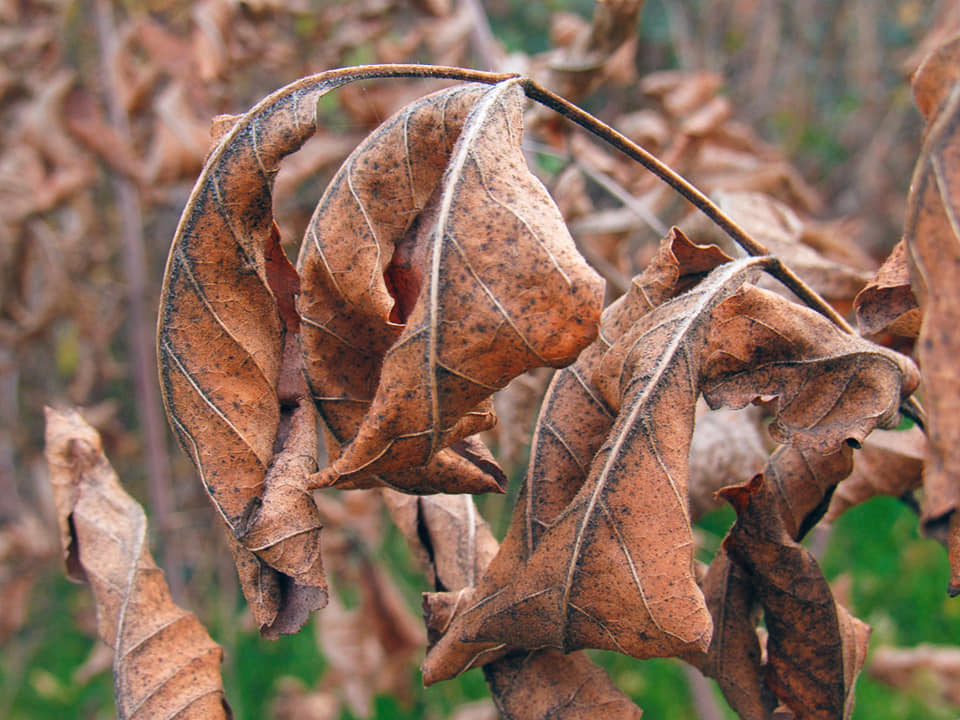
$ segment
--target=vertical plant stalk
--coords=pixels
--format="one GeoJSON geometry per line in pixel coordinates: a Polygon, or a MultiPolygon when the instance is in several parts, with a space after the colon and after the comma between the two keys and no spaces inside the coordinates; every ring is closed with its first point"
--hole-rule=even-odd
{"type": "MultiPolygon", "coordinates": [[[[128,340],[132,357],[136,405],[145,444],[148,493],[152,514],[162,542],[161,556],[173,598],[182,598],[183,584],[182,561],[171,523],[173,504],[164,417],[157,388],[153,329],[156,319],[147,320],[146,305],[148,266],[143,228],[142,205],[139,191],[132,180],[111,170],[110,175],[119,213],[119,229],[122,248],[122,262],[126,285],[128,340]]],[[[132,140],[126,112],[120,101],[113,70],[118,45],[116,25],[109,0],[94,0],[95,18],[105,99],[110,123],[124,142],[132,140]]]]}

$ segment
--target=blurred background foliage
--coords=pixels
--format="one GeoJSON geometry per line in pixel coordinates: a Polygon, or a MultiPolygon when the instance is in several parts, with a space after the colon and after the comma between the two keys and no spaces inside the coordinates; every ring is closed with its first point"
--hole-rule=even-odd
{"type": "MultiPolygon", "coordinates": [[[[228,553],[188,461],[173,444],[157,401],[153,348],[156,300],[169,242],[207,148],[210,117],[243,111],[266,93],[303,75],[347,64],[411,61],[524,71],[566,94],[659,154],[707,191],[763,192],[796,212],[806,230],[843,239],[824,244],[862,274],[872,270],[900,237],[907,188],[923,129],[907,81],[925,51],[960,24],[954,3],[907,0],[769,0],[609,2],[634,20],[614,35],[591,35],[596,9],[591,0],[357,0],[347,3],[300,0],[125,0],[0,0],[0,459],[0,718],[106,718],[114,716],[109,656],[97,642],[91,595],[63,579],[42,452],[42,405],[79,405],[103,434],[107,455],[151,517],[155,552],[179,601],[197,613],[226,651],[224,683],[237,718],[493,718],[481,672],[423,690],[416,667],[423,650],[411,641],[397,664],[380,649],[348,647],[324,629],[323,610],[301,634],[272,643],[258,638],[243,604],[228,553]],[[364,666],[351,683],[340,655],[364,666]]],[[[812,540],[853,613],[873,625],[872,646],[955,642],[960,636],[960,604],[946,596],[947,563],[942,546],[919,535],[916,513],[896,499],[877,499],[853,509],[812,540]]],[[[607,277],[613,294],[643,265],[665,226],[688,219],[686,207],[640,170],[534,112],[528,119],[531,160],[551,188],[584,252],[607,277]],[[624,193],[642,207],[625,211],[624,193]]],[[[406,601],[398,623],[414,622],[425,582],[375,497],[331,495],[321,508],[329,522],[324,535],[343,622],[355,622],[372,593],[387,591],[406,601]],[[373,565],[382,569],[374,586],[356,582],[373,565]]],[[[398,107],[435,86],[395,81],[351,87],[323,100],[324,130],[283,167],[275,190],[282,235],[291,255],[326,181],[360,138],[398,107]]],[[[653,718],[733,717],[716,691],[702,686],[677,662],[596,653],[614,680],[653,718]]],[[[479,499],[479,507],[501,537],[523,472],[528,436],[548,375],[534,372],[499,398],[500,429],[488,438],[512,476],[508,496],[479,499]]],[[[930,679],[917,690],[894,690],[866,672],[858,684],[855,718],[945,719],[958,713],[930,679]]],[[[734,515],[718,508],[701,520],[702,559],[709,560],[734,515]]]]}

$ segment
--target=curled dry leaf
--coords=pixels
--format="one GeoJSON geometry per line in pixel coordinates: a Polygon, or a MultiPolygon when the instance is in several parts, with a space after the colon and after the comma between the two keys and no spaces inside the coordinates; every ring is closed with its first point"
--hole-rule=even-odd
{"type": "MultiPolygon", "coordinates": [[[[613,425],[615,415],[594,385],[593,376],[604,353],[632,324],[659,304],[694,285],[710,270],[730,259],[715,247],[695,245],[675,228],[663,239],[658,253],[641,276],[635,278],[628,293],[604,310],[599,338],[584,351],[573,365],[558,372],[552,380],[542,405],[534,435],[527,477],[515,507],[508,532],[497,556],[488,568],[477,590],[477,597],[493,596],[511,582],[537,546],[543,532],[577,494],[587,477],[591,461],[613,425]]],[[[451,627],[448,636],[428,652],[424,665],[424,680],[427,684],[459,673],[490,657],[489,649],[499,645],[499,653],[508,649],[500,642],[469,643],[461,632],[461,623],[451,627]]],[[[429,614],[432,605],[427,603],[428,625],[433,624],[429,614]]],[[[464,598],[459,598],[458,608],[465,608],[464,598]]],[[[445,628],[450,618],[436,624],[445,628]]]]}
{"type": "Polygon", "coordinates": [[[733,561],[722,546],[713,559],[701,585],[713,622],[714,629],[710,645],[706,652],[696,651],[683,656],[684,660],[699,668],[703,674],[716,680],[731,708],[744,720],[764,720],[769,717],[776,703],[776,698],[764,680],[761,647],[756,628],[759,621],[761,608],[749,575],[740,565],[733,561]]]}
{"type": "Polygon", "coordinates": [[[558,649],[510,655],[484,666],[484,673],[502,720],[591,720],[596,717],[611,720],[638,720],[642,714],[641,710],[613,684],[605,672],[582,653],[563,654],[558,649]]]}
{"type": "Polygon", "coordinates": [[[535,366],[567,366],[597,334],[604,282],[579,255],[557,209],[541,183],[527,170],[521,150],[523,92],[515,81],[507,81],[485,89],[465,121],[439,185],[433,195],[413,201],[423,204],[414,227],[396,250],[387,273],[399,291],[393,321],[404,323],[401,334],[385,354],[375,396],[356,434],[332,465],[317,476],[317,486],[334,485],[346,478],[425,465],[440,449],[489,424],[486,414],[477,407],[516,376],[535,366]]]}
{"type": "MultiPolygon", "coordinates": [[[[752,579],[738,563],[732,562],[725,548],[721,547],[711,563],[702,586],[714,623],[714,636],[707,652],[688,655],[684,659],[700,668],[703,673],[716,679],[729,703],[743,718],[759,720],[770,716],[776,700],[765,680],[756,628],[759,617],[760,605],[752,579]]],[[[771,455],[764,470],[767,481],[766,492],[778,513],[784,529],[793,540],[799,540],[819,519],[836,485],[850,472],[852,450],[845,445],[828,456],[783,445],[771,455]]]]}
{"type": "Polygon", "coordinates": [[[763,608],[768,635],[766,680],[777,696],[799,718],[848,718],[852,710],[852,687],[865,659],[869,627],[849,614],[834,601],[829,585],[812,555],[790,537],[779,511],[777,499],[759,474],[749,484],[724,489],[721,493],[735,508],[739,517],[724,542],[724,548],[749,574],[763,608]]]}
{"type": "Polygon", "coordinates": [[[147,546],[147,523],[142,509],[122,488],[103,451],[98,433],[75,411],[60,412],[47,409],[46,451],[68,573],[72,579],[90,581],[96,602],[99,636],[114,649],[114,690],[118,718],[147,719],[172,716],[202,720],[233,717],[223,694],[220,667],[222,652],[193,614],[174,605],[161,570],[155,565],[147,546]]]}
{"type": "Polygon", "coordinates": [[[902,239],[894,248],[889,256],[873,278],[856,296],[854,303],[860,334],[871,335],[885,331],[893,334],[916,338],[920,328],[921,316],[911,285],[905,244],[902,239]]]}
{"type": "MultiPolygon", "coordinates": [[[[296,389],[297,354],[283,351],[298,328],[293,299],[298,289],[296,272],[283,255],[271,208],[271,183],[283,157],[295,151],[314,132],[316,99],[343,80],[335,72],[303,79],[265,98],[245,115],[218,127],[222,137],[210,154],[182,216],[169,256],[163,285],[158,333],[158,361],[167,415],[182,447],[198,468],[205,489],[219,511],[233,544],[242,586],[259,625],[269,634],[295,631],[307,611],[323,606],[326,598],[325,581],[316,551],[320,522],[314,510],[307,522],[314,527],[285,537],[283,555],[294,567],[273,568],[263,557],[246,547],[244,536],[258,507],[282,424],[291,419],[280,407],[300,405],[301,397],[281,397],[282,385],[296,389]],[[286,573],[289,569],[297,575],[296,582],[286,573]],[[293,616],[293,622],[275,622],[293,616]]],[[[310,434],[309,423],[304,420],[303,433],[310,434]]]]}
{"type": "MultiPolygon", "coordinates": [[[[956,70],[960,57],[960,37],[956,37],[929,55],[918,69],[913,81],[916,100],[928,123],[920,156],[914,171],[907,206],[904,236],[913,288],[923,316],[917,347],[918,359],[924,375],[927,420],[928,450],[924,473],[924,486],[943,488],[954,497],[952,514],[956,515],[956,500],[960,492],[956,479],[960,474],[960,429],[956,400],[960,393],[960,376],[957,372],[956,359],[960,351],[960,341],[956,329],[960,323],[960,296],[956,279],[960,266],[960,245],[956,219],[960,210],[960,164],[956,161],[960,146],[960,74],[956,70]]],[[[960,532],[951,532],[949,549],[951,569],[950,595],[960,594],[960,532]]]]}
{"type": "Polygon", "coordinates": [[[919,381],[919,373],[910,358],[844,332],[822,316],[773,293],[747,286],[717,307],[704,353],[704,371],[701,383],[705,398],[712,407],[727,406],[739,408],[754,400],[776,398],[776,416],[769,430],[774,439],[829,456],[844,442],[859,446],[874,427],[890,427],[898,424],[900,400],[913,392],[919,381]]]}
{"type": "MultiPolygon", "coordinates": [[[[400,337],[423,284],[428,238],[418,234],[425,206],[435,194],[465,120],[477,102],[492,90],[488,86],[468,85],[445,90],[413,102],[384,123],[352,152],[331,182],[308,225],[298,262],[302,288],[297,307],[302,318],[301,345],[307,379],[328,431],[329,456],[335,461],[342,446],[353,438],[368,412],[379,382],[385,354],[400,337]]],[[[472,463],[468,446],[456,445],[439,451],[423,469],[339,478],[337,484],[343,488],[384,485],[408,492],[475,492],[502,491],[506,480],[491,457],[472,463]]],[[[490,405],[484,404],[457,421],[456,437],[490,427],[495,422],[490,405]]]]}
{"type": "MultiPolygon", "coordinates": [[[[689,292],[641,317],[604,355],[594,379],[607,405],[619,409],[611,431],[593,460],[586,482],[543,532],[523,567],[496,591],[478,595],[450,628],[448,646],[460,641],[498,643],[506,648],[611,649],[639,657],[676,655],[709,645],[711,619],[694,576],[692,535],[687,511],[686,470],[699,370],[700,345],[705,338],[712,309],[770,260],[750,258],[723,264],[689,292]]],[[[429,654],[425,664],[425,681],[431,661],[429,654]]]]}

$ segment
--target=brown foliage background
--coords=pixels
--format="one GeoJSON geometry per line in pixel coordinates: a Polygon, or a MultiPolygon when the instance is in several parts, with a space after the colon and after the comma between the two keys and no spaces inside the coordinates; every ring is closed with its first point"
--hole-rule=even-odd
{"type": "MultiPolygon", "coordinates": [[[[635,33],[602,32],[604,18],[588,2],[572,3],[553,13],[508,2],[370,0],[313,4],[289,0],[128,3],[121,8],[104,1],[74,3],[0,1],[0,440],[0,641],[21,644],[33,586],[57,571],[55,523],[42,460],[42,405],[77,405],[102,434],[109,457],[150,514],[157,554],[174,594],[204,617],[222,612],[230,619],[236,586],[226,548],[209,522],[209,507],[187,459],[176,448],[161,414],[153,364],[153,329],[163,263],[179,215],[209,147],[211,117],[243,111],[273,88],[314,71],[360,62],[418,61],[525,72],[583,104],[655,153],[708,192],[728,192],[732,208],[743,192],[764,193],[778,203],[779,234],[798,240],[811,267],[840,261],[866,279],[901,236],[908,179],[919,151],[922,121],[906,90],[906,76],[959,18],[946,2],[938,11],[915,2],[815,1],[789,7],[749,0],[726,3],[611,3],[627,16],[644,8],[635,33]]],[[[619,295],[653,255],[664,229],[674,222],[703,231],[704,223],[647,173],[577,135],[567,138],[554,120],[538,114],[528,120],[527,140],[581,250],[619,295]]],[[[362,137],[399,106],[440,86],[431,83],[394,81],[347,87],[322,104],[327,126],[282,168],[274,191],[280,236],[285,243],[302,237],[321,190],[362,137]]],[[[379,500],[361,495],[334,495],[324,508],[328,563],[344,585],[357,583],[364,602],[376,603],[397,590],[372,560],[384,533],[379,500]]],[[[501,424],[489,437],[510,475],[518,474],[546,375],[533,373],[495,399],[501,424]]],[[[383,656],[379,669],[393,656],[418,652],[420,636],[402,621],[398,638],[375,632],[359,656],[383,656]]],[[[370,710],[369,687],[400,695],[410,692],[403,668],[346,692],[346,704],[359,716],[370,710]]],[[[321,693],[342,685],[348,669],[333,667],[321,693]]],[[[504,500],[485,503],[489,515],[505,519],[504,500]]],[[[853,297],[816,288],[841,305],[853,297]]],[[[400,601],[381,613],[408,616],[400,601]]],[[[288,707],[304,694],[288,687],[288,707]]]]}

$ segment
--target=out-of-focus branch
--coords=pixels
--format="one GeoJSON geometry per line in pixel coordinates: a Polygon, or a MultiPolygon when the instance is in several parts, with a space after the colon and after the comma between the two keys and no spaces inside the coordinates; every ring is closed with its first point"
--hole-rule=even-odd
{"type": "MultiPolygon", "coordinates": [[[[129,178],[113,172],[111,181],[117,202],[128,310],[128,339],[132,356],[136,403],[145,445],[148,492],[151,510],[162,541],[161,555],[172,595],[176,598],[182,597],[183,581],[179,551],[172,537],[171,519],[173,507],[169,462],[163,416],[157,384],[153,329],[156,320],[147,316],[148,267],[143,229],[142,206],[139,190],[129,178]]],[[[126,111],[120,100],[114,72],[114,62],[118,45],[117,30],[109,0],[95,0],[94,7],[107,109],[111,124],[124,142],[130,143],[131,135],[126,111]]]]}

